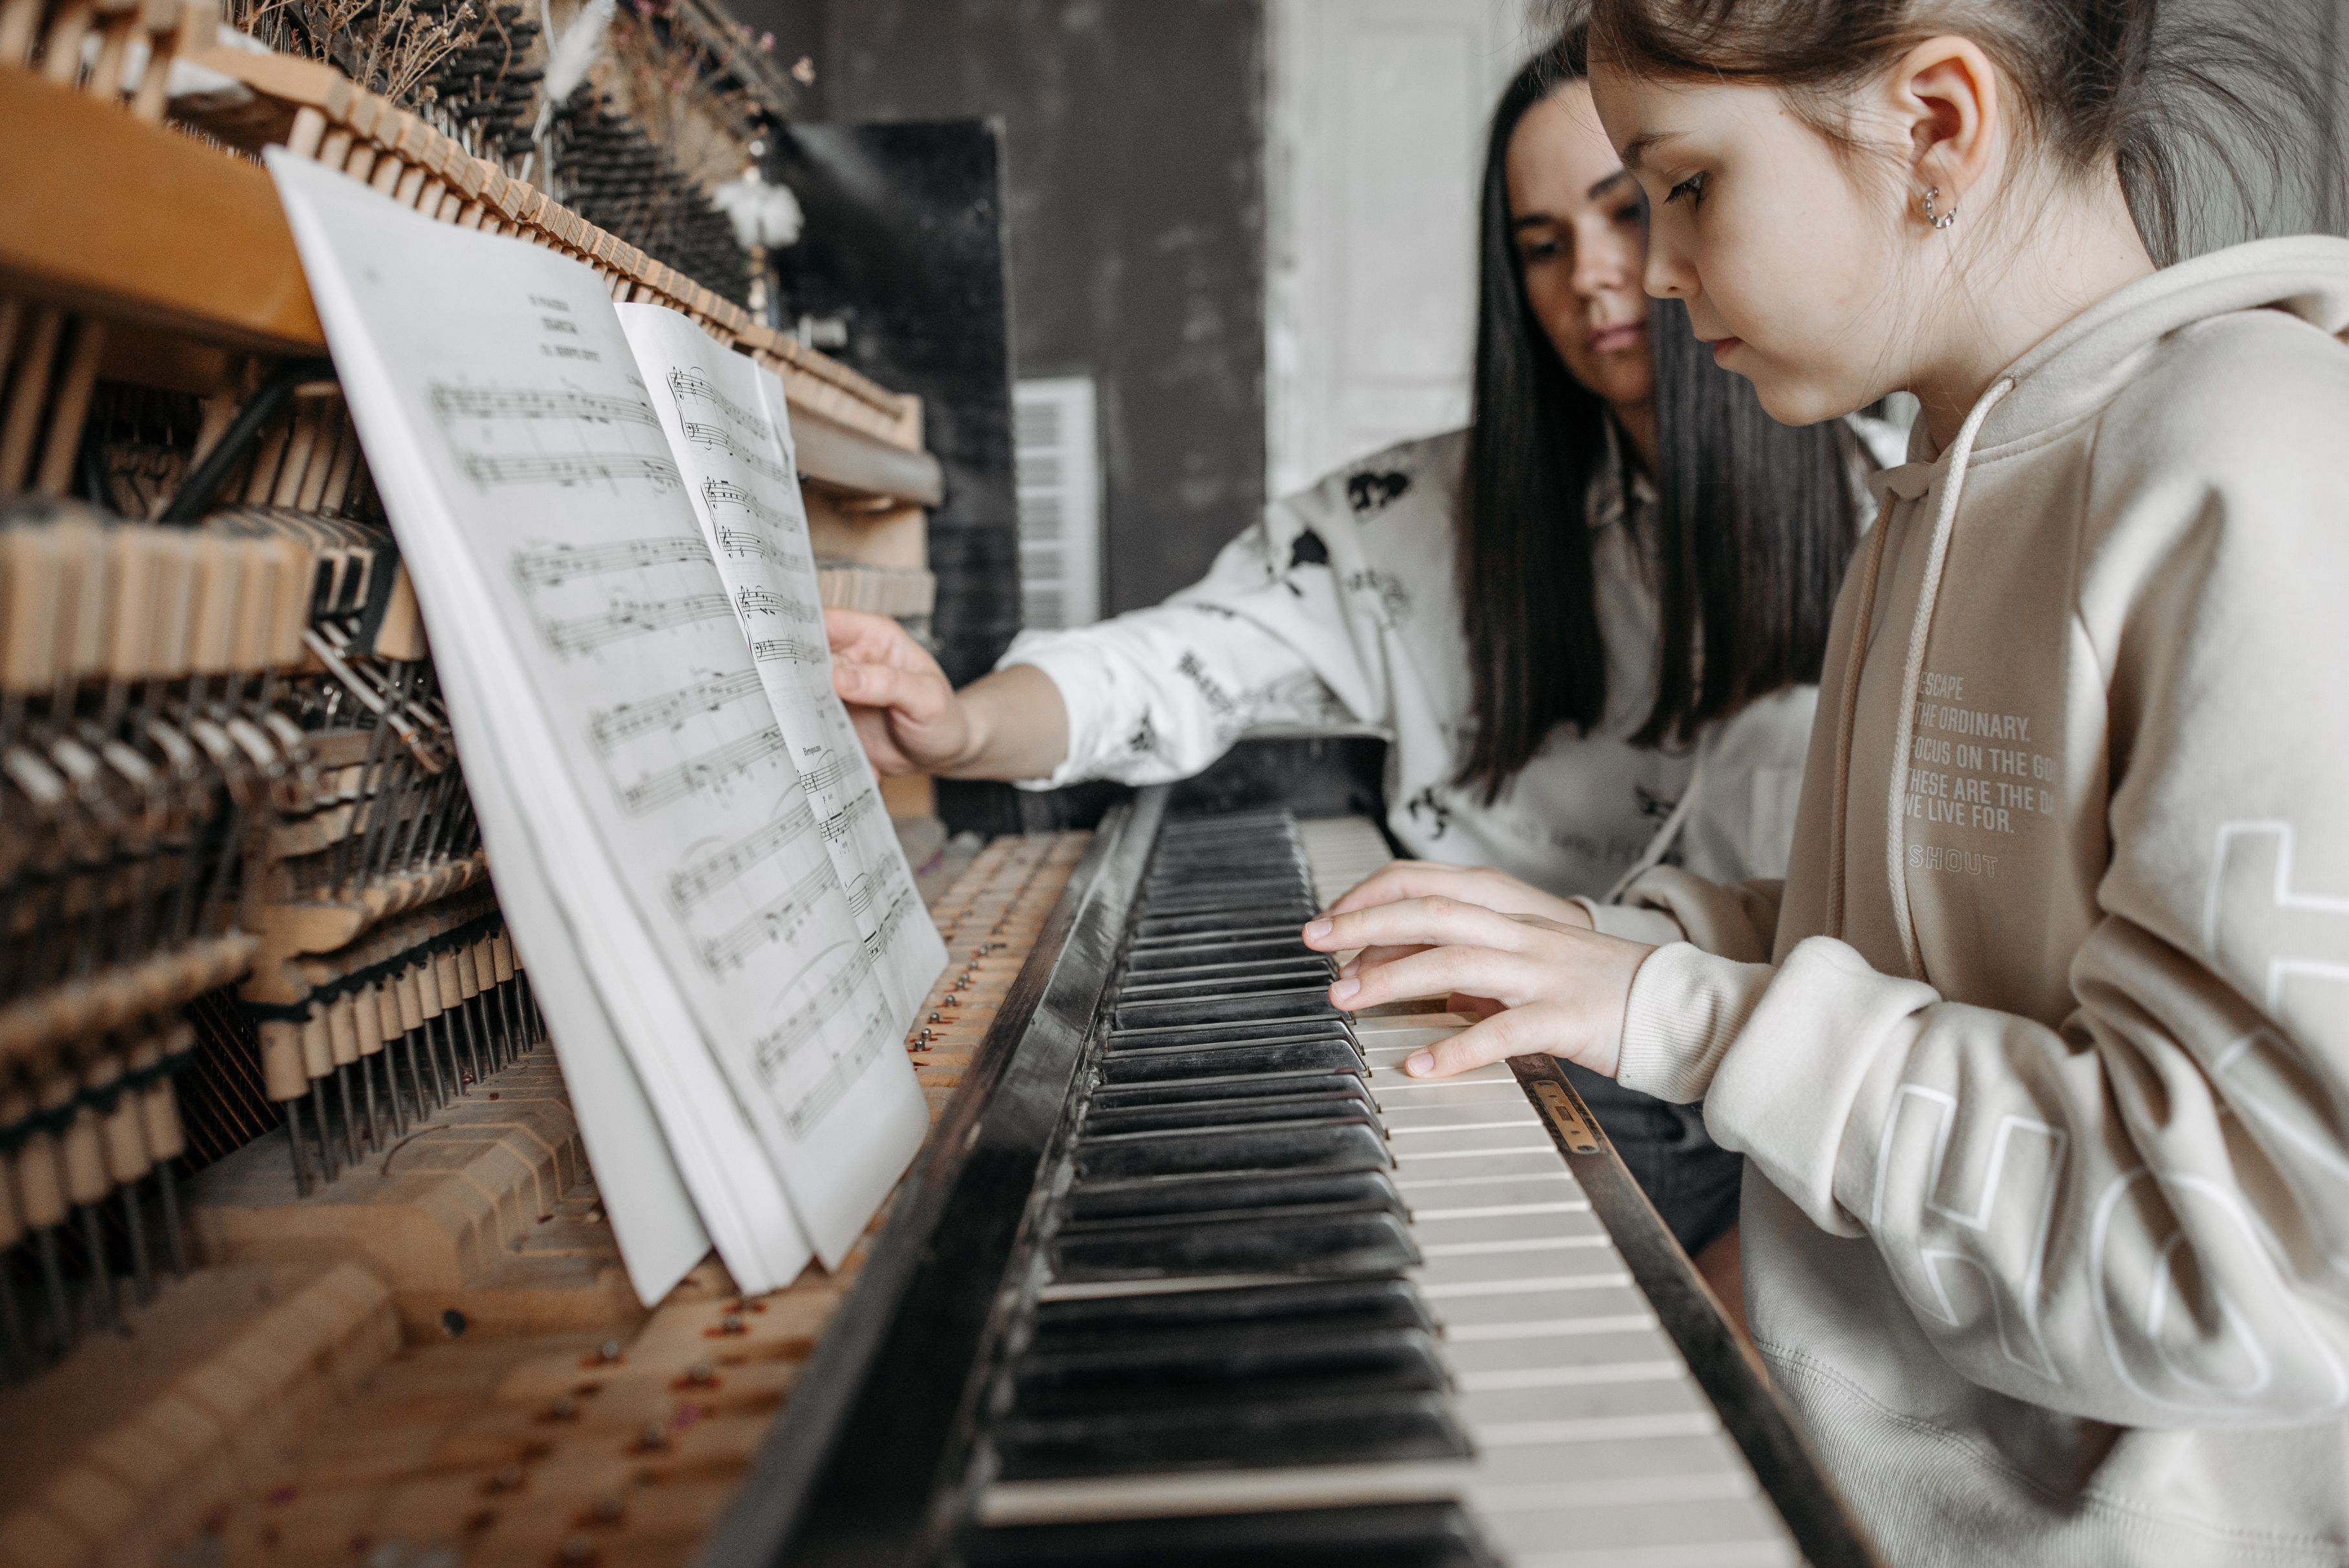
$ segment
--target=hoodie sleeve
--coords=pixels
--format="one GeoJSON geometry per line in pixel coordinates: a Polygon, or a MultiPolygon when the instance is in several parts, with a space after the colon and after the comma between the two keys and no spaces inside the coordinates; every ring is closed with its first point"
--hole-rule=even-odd
{"type": "Polygon", "coordinates": [[[998,666],[1026,664],[1041,669],[1059,687],[1069,714],[1070,748],[1059,769],[1023,786],[1040,789],[1093,778],[1142,786],[1186,778],[1208,767],[1251,730],[1275,729],[1287,734],[1376,733],[1389,711],[1384,666],[1375,645],[1350,621],[1332,570],[1332,548],[1351,549],[1340,477],[1268,509],[1260,521],[1226,545],[1204,579],[1162,603],[1077,630],[1019,635],[998,666]]]}
{"type": "Polygon", "coordinates": [[[1659,949],[1639,973],[1627,1014],[1621,1080],[1675,1100],[1705,1096],[1707,1125],[1828,1232],[1868,1240],[1946,1361],[1977,1384],[2080,1417],[2137,1427],[2280,1427],[2337,1419],[2349,1408],[2349,704],[2340,675],[2341,607],[2349,592],[2349,488],[2302,452],[2240,486],[2174,484],[2161,502],[2187,514],[2145,534],[2159,546],[2125,614],[2084,610],[2083,636],[2101,637],[2114,780],[2105,810],[2113,849],[2096,890],[2097,920],[2068,962],[2069,1012],[2054,1026],[1944,998],[1930,985],[1876,973],[1850,945],[1817,935],[1797,944],[1778,965],[1734,963],[1684,944],[1659,949]]]}

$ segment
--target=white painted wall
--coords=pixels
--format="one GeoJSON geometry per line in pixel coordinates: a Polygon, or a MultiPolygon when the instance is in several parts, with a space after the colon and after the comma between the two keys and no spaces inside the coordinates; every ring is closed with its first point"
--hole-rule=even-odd
{"type": "Polygon", "coordinates": [[[1486,119],[1501,89],[1533,48],[1555,0],[1268,0],[1268,477],[1269,494],[1288,495],[1342,464],[1400,439],[1456,428],[1466,421],[1475,297],[1475,217],[1486,119]]]}

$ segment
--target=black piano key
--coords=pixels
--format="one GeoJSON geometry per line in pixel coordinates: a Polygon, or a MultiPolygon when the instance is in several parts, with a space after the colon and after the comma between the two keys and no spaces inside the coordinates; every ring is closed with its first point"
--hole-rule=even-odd
{"type": "Polygon", "coordinates": [[[1193,1331],[1206,1326],[1231,1332],[1317,1333],[1371,1327],[1410,1327],[1433,1334],[1434,1324],[1413,1286],[1400,1279],[1299,1282],[1056,1300],[1038,1304],[1030,1345],[1040,1349],[1114,1346],[1167,1332],[1193,1331]]]}
{"type": "Polygon", "coordinates": [[[1248,1098],[1226,1097],[1164,1105],[1122,1106],[1095,1102],[1081,1127],[1085,1135],[1221,1127],[1359,1111],[1369,1113],[1375,1108],[1360,1079],[1347,1079],[1351,1090],[1248,1098]]]}
{"type": "Polygon", "coordinates": [[[1468,1458],[1472,1449],[1439,1392],[1392,1394],[1376,1392],[1330,1395],[1312,1398],[1124,1411],[1059,1418],[1006,1417],[989,1434],[1000,1480],[1018,1480],[1237,1469],[1258,1470],[1303,1466],[1392,1463],[1468,1458]]]}
{"type": "Polygon", "coordinates": [[[1381,1504],[1266,1513],[1208,1515],[999,1527],[973,1532],[960,1550],[963,1568],[1496,1568],[1497,1563],[1457,1502],[1381,1504]]]}
{"type": "Polygon", "coordinates": [[[1079,1181],[1249,1171],[1385,1169],[1392,1163],[1380,1126],[1370,1115],[1281,1123],[1222,1131],[1124,1134],[1079,1140],[1072,1155],[1079,1181]]]}
{"type": "Polygon", "coordinates": [[[1224,913],[1144,915],[1135,920],[1133,946],[1140,950],[1212,934],[1227,940],[1281,935],[1297,936],[1317,910],[1297,917],[1262,915],[1241,920],[1224,913]]]}
{"type": "Polygon", "coordinates": [[[1244,985],[1252,990],[1301,984],[1327,986],[1336,976],[1336,965],[1327,958],[1316,955],[1308,958],[1145,972],[1131,976],[1116,992],[1120,1005],[1140,999],[1160,1000],[1177,995],[1215,995],[1244,985]]]}
{"type": "Polygon", "coordinates": [[[1222,1047],[1161,1047],[1104,1055],[1101,1066],[1105,1081],[1113,1084],[1215,1077],[1252,1072],[1326,1071],[1364,1072],[1362,1058],[1351,1043],[1340,1036],[1281,1042],[1247,1042],[1222,1047]]]}
{"type": "Polygon", "coordinates": [[[1163,1335],[1110,1347],[1068,1348],[1031,1353],[1021,1359],[1012,1378],[1012,1414],[1038,1418],[1091,1413],[1119,1415],[1167,1411],[1211,1404],[1298,1402],[1350,1393],[1442,1392],[1451,1386],[1433,1337],[1415,1328],[1334,1329],[1307,1336],[1283,1330],[1208,1331],[1163,1335]]]}
{"type": "Polygon", "coordinates": [[[1214,962],[1241,962],[1265,958],[1304,956],[1313,953],[1293,934],[1284,936],[1264,937],[1247,941],[1230,941],[1213,938],[1162,944],[1133,953],[1127,960],[1126,973],[1130,979],[1154,969],[1214,962]]]}
{"type": "Polygon", "coordinates": [[[1142,913],[1145,915],[1179,915],[1216,907],[1240,913],[1289,908],[1314,901],[1303,874],[1283,870],[1281,875],[1211,875],[1204,881],[1160,883],[1142,889],[1142,913]]]}
{"type": "Polygon", "coordinates": [[[1294,1017],[1337,1017],[1341,1015],[1328,1003],[1328,981],[1317,980],[1310,984],[1275,988],[1228,991],[1222,995],[1115,1003],[1113,1019],[1119,1029],[1141,1026],[1216,1023],[1294,1017]]]}
{"type": "Polygon", "coordinates": [[[1288,1211],[1216,1212],[1122,1226],[1063,1230],[1049,1244],[1053,1278],[1072,1283],[1235,1275],[1369,1276],[1396,1274],[1421,1262],[1403,1219],[1388,1212],[1307,1204],[1288,1211]]]}
{"type": "Polygon", "coordinates": [[[1339,1036],[1357,1045],[1350,1021],[1343,1016],[1329,1017],[1292,1018],[1143,1026],[1112,1031],[1105,1037],[1104,1047],[1111,1051],[1173,1047],[1205,1047],[1253,1041],[1277,1042],[1339,1036]]]}
{"type": "Polygon", "coordinates": [[[1158,1217],[1186,1218],[1317,1204],[1381,1210],[1408,1219],[1409,1211],[1386,1171],[1379,1170],[1222,1173],[1190,1177],[1094,1181],[1074,1185],[1065,1198],[1065,1224],[1070,1227],[1110,1225],[1158,1217]]]}
{"type": "Polygon", "coordinates": [[[1344,1093],[1375,1105],[1363,1080],[1350,1074],[1254,1074],[1159,1084],[1101,1086],[1090,1097],[1092,1111],[1160,1105],[1193,1104],[1211,1100],[1280,1098],[1305,1094],[1344,1093]]]}

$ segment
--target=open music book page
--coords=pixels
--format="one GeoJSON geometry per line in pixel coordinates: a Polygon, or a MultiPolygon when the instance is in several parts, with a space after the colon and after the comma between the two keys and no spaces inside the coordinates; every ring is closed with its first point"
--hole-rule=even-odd
{"type": "Polygon", "coordinates": [[[817,580],[781,378],[719,344],[687,317],[659,305],[621,304],[616,309],[663,427],[804,790],[804,814],[765,828],[756,844],[717,842],[673,883],[678,901],[709,900],[737,877],[747,854],[782,835],[800,835],[829,862],[854,924],[824,939],[797,934],[814,913],[795,893],[758,908],[707,942],[708,962],[719,966],[759,966],[778,942],[802,954],[789,985],[767,1005],[756,1044],[791,1109],[785,1121],[802,1165],[786,1167],[786,1179],[829,1266],[885,1197],[927,1128],[927,1111],[912,1074],[872,1071],[875,1062],[900,1058],[906,1027],[948,956],[921,901],[854,727],[833,689],[817,580]],[[813,1215],[853,1222],[836,1233],[813,1215]]]}
{"type": "MultiPolygon", "coordinates": [[[[682,1272],[675,1260],[703,1227],[746,1291],[788,1284],[814,1251],[836,1264],[913,1151],[927,1119],[903,1050],[859,1051],[866,1033],[838,1019],[905,1024],[894,991],[842,955],[870,952],[771,692],[603,282],[590,269],[544,250],[430,222],[318,165],[273,153],[270,159],[357,426],[419,596],[497,886],[551,1024],[605,1201],[639,1294],[651,1302],[682,1272]]],[[[822,716],[793,711],[792,726],[822,733],[822,716]]]]}

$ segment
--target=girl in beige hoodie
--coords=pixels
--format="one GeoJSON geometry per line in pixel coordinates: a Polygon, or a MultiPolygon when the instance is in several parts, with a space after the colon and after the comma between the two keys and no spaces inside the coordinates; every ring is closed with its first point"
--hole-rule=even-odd
{"type": "Polygon", "coordinates": [[[1685,299],[1698,330],[1783,420],[1815,420],[1906,387],[1924,404],[1908,464],[1881,477],[1882,519],[1847,579],[1831,638],[1787,882],[1725,888],[1659,869],[1620,906],[1565,905],[1453,870],[1393,869],[1307,929],[1315,946],[1370,949],[1331,991],[1340,1006],[1453,992],[1491,1016],[1410,1067],[1437,1074],[1545,1049],[1670,1099],[1702,1099],[1715,1138],[1749,1156],[1743,1212],[1753,1335],[1849,1496],[1895,1563],[2339,1564],[2349,1561],[2349,242],[2313,237],[2249,244],[2168,268],[2162,150],[2147,117],[2173,108],[2147,0],[1599,0],[1593,66],[1601,117],[1653,203],[1649,292],[1685,299]]]}

